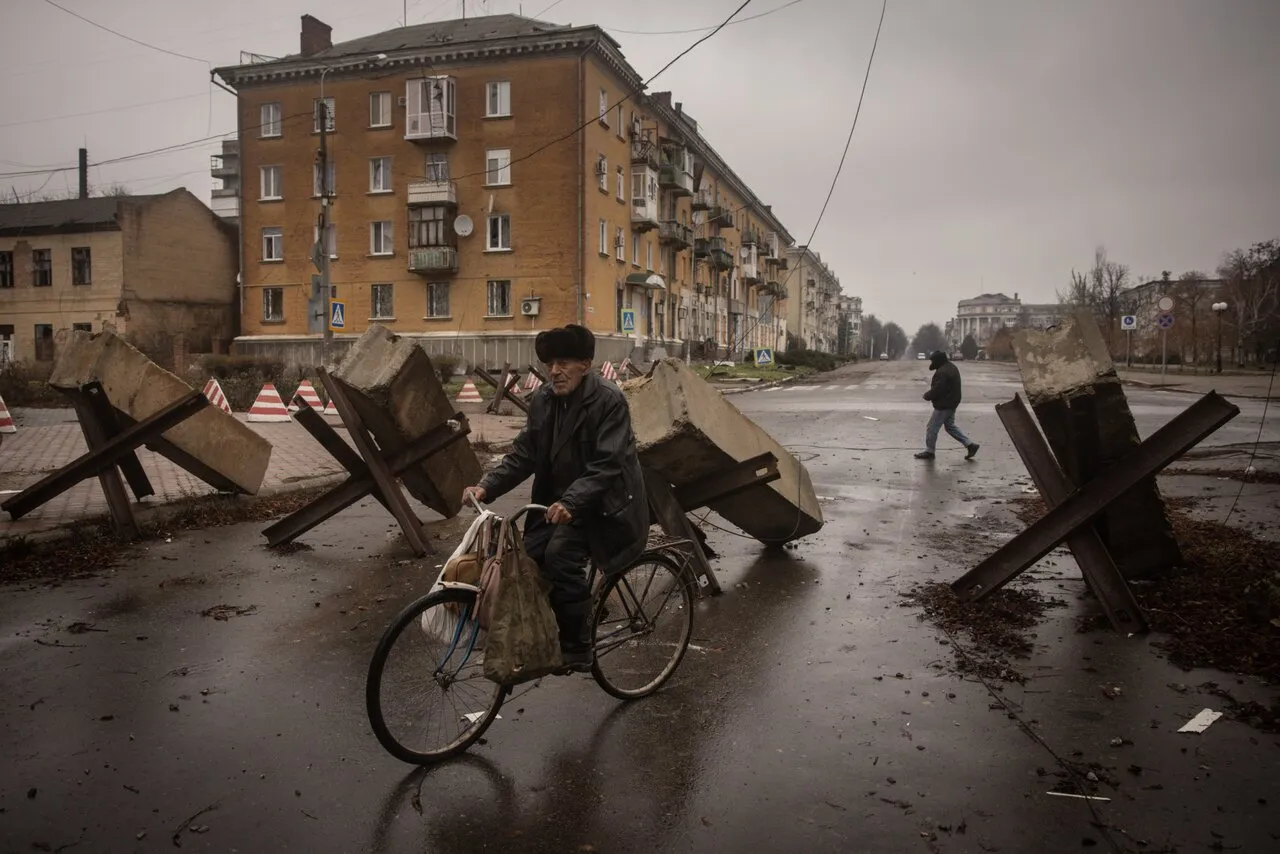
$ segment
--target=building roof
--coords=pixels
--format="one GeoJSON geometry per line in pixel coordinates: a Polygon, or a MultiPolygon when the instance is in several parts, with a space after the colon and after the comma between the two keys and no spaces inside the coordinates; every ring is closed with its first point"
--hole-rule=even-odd
{"type": "MultiPolygon", "coordinates": [[[[336,44],[307,58],[313,61],[324,61],[355,55],[413,49],[427,46],[488,41],[543,34],[574,29],[569,26],[545,22],[512,14],[494,15],[433,22],[398,28],[336,44]]],[[[294,56],[285,59],[301,58],[294,56]]]]}
{"type": "Polygon", "coordinates": [[[77,232],[117,229],[117,219],[120,207],[124,203],[132,204],[148,202],[162,195],[143,195],[139,196],[113,196],[28,203],[0,205],[0,234],[11,235],[26,233],[77,232]]]}
{"type": "Polygon", "coordinates": [[[985,293],[973,298],[965,299],[959,301],[959,305],[981,304],[997,302],[998,303],[1012,303],[1018,301],[1002,293],[994,293],[996,294],[985,293]]]}

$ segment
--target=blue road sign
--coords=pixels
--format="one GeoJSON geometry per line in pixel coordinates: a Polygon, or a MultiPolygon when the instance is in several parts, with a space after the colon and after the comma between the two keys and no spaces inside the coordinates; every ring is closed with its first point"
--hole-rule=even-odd
{"type": "Polygon", "coordinates": [[[1125,331],[1131,331],[1136,329],[1137,325],[1137,317],[1134,315],[1126,315],[1121,317],[1121,328],[1125,331]]]}
{"type": "Polygon", "coordinates": [[[622,332],[635,333],[636,329],[635,309],[621,309],[621,316],[622,332]]]}
{"type": "Polygon", "coordinates": [[[335,330],[341,330],[345,328],[345,303],[340,301],[333,300],[331,303],[331,308],[330,327],[335,330]]]}
{"type": "Polygon", "coordinates": [[[771,348],[765,348],[755,350],[755,364],[758,366],[770,365],[774,364],[773,352],[771,348]]]}
{"type": "Polygon", "coordinates": [[[1163,330],[1168,330],[1174,326],[1174,315],[1167,313],[1161,313],[1157,319],[1157,325],[1163,330]]]}

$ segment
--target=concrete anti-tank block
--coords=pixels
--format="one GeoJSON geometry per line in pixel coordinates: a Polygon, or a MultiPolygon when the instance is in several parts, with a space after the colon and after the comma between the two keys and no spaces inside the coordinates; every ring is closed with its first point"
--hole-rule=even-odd
{"type": "MultiPolygon", "coordinates": [[[[395,453],[408,443],[444,423],[455,411],[426,352],[414,340],[395,335],[380,325],[373,325],[351,348],[332,376],[345,387],[356,410],[385,453],[395,453]]],[[[450,518],[460,513],[462,489],[478,482],[481,476],[481,465],[469,442],[462,439],[401,475],[401,480],[413,496],[441,515],[450,518]]]]}
{"type": "MultiPolygon", "coordinates": [[[[185,381],[160,367],[113,332],[105,331],[93,334],[75,332],[62,349],[49,382],[55,388],[74,392],[87,383],[100,382],[112,406],[130,419],[140,422],[192,391],[185,381]]],[[[256,494],[264,479],[272,449],[269,442],[231,415],[211,405],[162,434],[163,443],[153,449],[217,488],[256,494]]]]}
{"type": "Polygon", "coordinates": [[[740,412],[720,392],[677,360],[658,361],[649,377],[624,383],[642,463],[679,488],[717,473],[734,464],[771,451],[778,459],[781,478],[711,505],[712,509],[758,540],[771,543],[785,542],[816,533],[823,525],[822,512],[807,470],[770,435],[740,412]]]}
{"type": "Polygon", "coordinates": [[[1104,378],[1115,378],[1115,368],[1106,343],[1092,315],[1087,311],[1077,310],[1059,326],[1049,331],[1026,329],[1016,332],[1014,347],[1025,390],[1033,402],[1043,397],[1068,394],[1077,389],[1086,387],[1104,378]]]}

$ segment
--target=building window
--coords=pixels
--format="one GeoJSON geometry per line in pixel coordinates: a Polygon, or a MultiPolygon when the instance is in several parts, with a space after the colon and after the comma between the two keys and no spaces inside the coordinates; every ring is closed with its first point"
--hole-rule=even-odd
{"type": "Polygon", "coordinates": [[[596,170],[599,190],[608,194],[609,186],[609,172],[607,156],[602,153],[598,158],[596,170]]]}
{"type": "Polygon", "coordinates": [[[284,318],[283,296],[284,292],[283,288],[275,287],[263,288],[263,322],[282,322],[284,318]]]}
{"type": "Polygon", "coordinates": [[[510,216],[506,214],[488,216],[487,225],[487,238],[486,251],[503,251],[511,249],[511,229],[510,216]]]}
{"type": "Polygon", "coordinates": [[[391,174],[392,158],[387,156],[370,159],[369,193],[384,193],[392,191],[391,174]]]}
{"type": "Polygon", "coordinates": [[[262,261],[280,261],[284,260],[282,227],[268,227],[262,229],[262,261]]]}
{"type": "Polygon", "coordinates": [[[510,150],[504,149],[488,150],[486,157],[486,186],[502,186],[511,184],[511,161],[510,150]]]}
{"type": "Polygon", "coordinates": [[[260,200],[277,200],[282,198],[282,168],[277,165],[260,167],[260,200]]]}
{"type": "Polygon", "coordinates": [[[72,323],[72,332],[79,332],[92,333],[92,323],[72,323]]]}
{"type": "Polygon", "coordinates": [[[609,111],[608,94],[606,90],[602,88],[599,93],[599,121],[604,127],[609,127],[609,111]]]}
{"type": "Polygon", "coordinates": [[[625,236],[623,228],[619,227],[615,229],[615,239],[614,243],[615,247],[616,257],[618,261],[625,261],[625,236]]]}
{"type": "Polygon", "coordinates": [[[454,247],[453,232],[446,217],[446,209],[442,206],[412,207],[409,212],[409,248],[454,247]]]}
{"type": "Polygon", "coordinates": [[[406,139],[437,138],[456,138],[456,80],[450,76],[436,78],[412,79],[406,82],[406,139]]]}
{"type": "Polygon", "coordinates": [[[510,82],[504,81],[488,83],[486,87],[486,117],[490,118],[499,117],[507,117],[511,115],[511,103],[510,82]]]}
{"type": "Polygon", "coordinates": [[[646,262],[645,266],[647,270],[653,271],[653,247],[651,241],[646,241],[645,245],[646,255],[646,262]]]}
{"type": "Polygon", "coordinates": [[[372,284],[371,289],[371,319],[378,320],[391,320],[395,319],[393,297],[393,284],[372,284]]]}
{"type": "MultiPolygon", "coordinates": [[[[336,224],[330,222],[326,227],[326,235],[325,246],[331,259],[336,259],[338,256],[338,251],[336,237],[336,224]]],[[[313,226],[313,244],[318,244],[320,241],[320,235],[319,226],[313,226]]]]}
{"type": "Polygon", "coordinates": [[[390,127],[392,123],[392,105],[390,92],[375,92],[370,94],[370,127],[390,127]]]}
{"type": "Polygon", "coordinates": [[[506,317],[511,315],[511,303],[510,298],[511,284],[508,280],[494,281],[487,281],[487,317],[506,317]]]}
{"type": "Polygon", "coordinates": [[[425,167],[425,176],[427,181],[438,183],[443,183],[450,180],[450,172],[447,154],[442,153],[430,153],[426,156],[425,167]]]}
{"type": "Polygon", "coordinates": [[[624,123],[624,106],[620,103],[616,107],[615,128],[616,133],[619,139],[626,139],[626,127],[624,123]]]}
{"type": "Polygon", "coordinates": [[[322,99],[315,99],[313,103],[313,131],[317,133],[321,130],[321,116],[325,115],[325,130],[330,133],[334,132],[336,125],[334,109],[335,105],[334,98],[327,97],[322,99]]]}
{"type": "Polygon", "coordinates": [[[53,328],[52,324],[34,324],[35,350],[35,357],[37,361],[52,361],[54,357],[54,349],[53,328]]]}
{"type": "Polygon", "coordinates": [[[637,234],[632,234],[632,263],[638,267],[640,263],[640,236],[637,234]]]}
{"type": "Polygon", "coordinates": [[[327,195],[331,196],[336,193],[336,161],[332,160],[328,160],[326,169],[327,175],[327,188],[321,185],[321,168],[319,163],[313,163],[313,197],[319,198],[326,193],[322,192],[327,189],[327,195]]]}
{"type": "Polygon", "coordinates": [[[14,288],[14,268],[13,255],[12,251],[4,251],[0,253],[0,288],[14,288]]]}
{"type": "Polygon", "coordinates": [[[282,137],[282,111],[280,103],[267,103],[260,106],[260,137],[265,138],[282,137]]]}
{"type": "Polygon", "coordinates": [[[394,254],[393,226],[391,221],[376,221],[371,224],[371,255],[390,255],[394,254]]]}
{"type": "Polygon", "coordinates": [[[52,285],[51,259],[51,249],[35,249],[32,254],[33,263],[32,272],[32,284],[36,287],[48,287],[52,285]]]}
{"type": "Polygon", "coordinates": [[[71,251],[72,267],[72,285],[90,285],[92,281],[91,247],[73,247],[71,251]]]}
{"type": "Polygon", "coordinates": [[[608,222],[604,219],[599,219],[599,228],[598,241],[599,245],[598,250],[600,255],[605,256],[609,255],[608,240],[608,222]]]}
{"type": "Polygon", "coordinates": [[[427,296],[427,316],[433,318],[446,318],[450,316],[449,301],[449,282],[444,282],[428,283],[427,296]]]}
{"type": "Polygon", "coordinates": [[[625,175],[623,166],[619,165],[616,169],[616,197],[618,201],[625,202],[625,175]]]}

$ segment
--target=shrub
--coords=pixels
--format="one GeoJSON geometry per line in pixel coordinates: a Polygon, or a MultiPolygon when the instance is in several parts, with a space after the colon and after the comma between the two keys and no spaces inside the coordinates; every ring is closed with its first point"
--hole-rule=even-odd
{"type": "Polygon", "coordinates": [[[231,355],[211,354],[202,357],[201,363],[205,373],[220,380],[229,378],[237,374],[254,374],[265,381],[269,378],[282,376],[284,369],[283,362],[267,357],[242,355],[231,355]]]}
{"type": "Polygon", "coordinates": [[[438,375],[442,385],[448,385],[457,371],[458,366],[461,361],[460,357],[452,355],[440,354],[430,356],[431,363],[438,375]]]}
{"type": "Polygon", "coordinates": [[[775,361],[780,365],[809,367],[821,372],[834,370],[838,365],[836,357],[831,354],[810,350],[791,350],[775,355],[775,361]]]}
{"type": "Polygon", "coordinates": [[[44,362],[31,363],[13,362],[0,372],[0,398],[3,398],[7,406],[50,407],[69,406],[69,400],[47,384],[52,371],[52,363],[44,362]]]}

